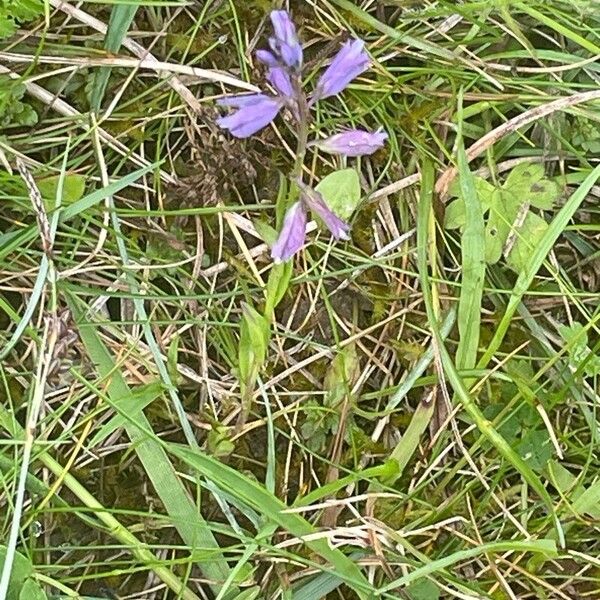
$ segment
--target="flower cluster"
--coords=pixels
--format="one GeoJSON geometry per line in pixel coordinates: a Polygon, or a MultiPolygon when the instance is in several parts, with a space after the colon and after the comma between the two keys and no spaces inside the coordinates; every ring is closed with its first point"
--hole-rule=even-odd
{"type": "Polygon", "coordinates": [[[270,15],[274,33],[269,39],[269,49],[257,50],[256,57],[267,69],[266,78],[275,91],[275,95],[261,93],[231,96],[218,101],[219,105],[236,109],[232,113],[217,120],[217,124],[239,138],[247,138],[270,124],[285,107],[289,110],[296,123],[298,142],[296,171],[293,176],[299,199],[292,204],[286,213],[280,234],[272,249],[272,258],[277,262],[289,260],[304,244],[308,210],[319,216],[331,232],[335,239],[348,239],[349,226],[330,210],[320,194],[301,182],[300,176],[303,156],[308,146],[315,146],[325,152],[352,157],[372,154],[384,145],[387,135],[383,132],[370,132],[356,129],[343,131],[322,140],[307,141],[311,107],[319,100],[339,94],[354,79],[371,65],[362,40],[352,40],[345,43],[321,75],[312,93],[307,95],[302,85],[303,50],[297,35],[295,27],[287,11],[275,10],[270,15]]]}

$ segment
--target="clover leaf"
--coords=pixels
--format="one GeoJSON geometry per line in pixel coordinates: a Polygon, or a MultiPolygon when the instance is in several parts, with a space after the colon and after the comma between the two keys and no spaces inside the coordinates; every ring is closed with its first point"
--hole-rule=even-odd
{"type": "MultiPolygon", "coordinates": [[[[560,188],[557,183],[545,177],[543,165],[529,162],[518,165],[511,171],[502,185],[496,186],[479,177],[474,177],[475,188],[481,204],[485,220],[485,259],[487,264],[496,264],[506,252],[506,265],[519,273],[526,265],[533,249],[543,237],[548,227],[545,220],[529,208],[550,210],[560,195],[560,188]]],[[[450,193],[457,198],[447,206],[445,217],[445,228],[450,229],[461,229],[465,226],[466,214],[464,202],[457,184],[450,187],[450,193]]]]}

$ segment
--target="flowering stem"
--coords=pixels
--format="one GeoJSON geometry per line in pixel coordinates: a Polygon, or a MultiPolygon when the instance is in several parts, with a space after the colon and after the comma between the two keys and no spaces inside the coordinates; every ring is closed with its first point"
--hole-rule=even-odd
{"type": "MultiPolygon", "coordinates": [[[[293,181],[302,176],[302,168],[304,161],[308,140],[309,118],[309,108],[306,96],[302,89],[299,77],[295,77],[293,82],[298,112],[297,117],[297,141],[296,156],[293,168],[289,178],[293,181]]],[[[297,194],[298,190],[296,186],[293,186],[293,200],[297,194]]]]}

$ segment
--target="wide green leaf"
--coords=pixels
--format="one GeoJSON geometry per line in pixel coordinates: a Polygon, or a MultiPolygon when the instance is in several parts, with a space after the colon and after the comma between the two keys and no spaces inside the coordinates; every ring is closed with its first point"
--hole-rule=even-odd
{"type": "MultiPolygon", "coordinates": [[[[84,196],[86,179],[84,175],[69,173],[64,175],[62,184],[61,203],[64,206],[69,205],[81,199],[84,196]]],[[[47,208],[53,208],[60,182],[61,176],[56,175],[42,178],[36,181],[37,186],[43,198],[51,201],[53,203],[47,208]]]]}
{"type": "Polygon", "coordinates": [[[19,596],[19,600],[47,600],[47,596],[41,586],[33,579],[29,579],[25,581],[19,596]]]}
{"type": "Polygon", "coordinates": [[[523,223],[516,231],[516,240],[507,258],[507,265],[518,273],[525,269],[530,260],[534,250],[544,237],[548,227],[547,222],[541,217],[530,211],[526,216],[523,223]]]}
{"type": "MultiPolygon", "coordinates": [[[[430,258],[428,252],[430,246],[429,241],[430,221],[434,218],[432,208],[433,180],[433,167],[429,161],[425,161],[422,168],[422,183],[419,207],[417,232],[418,268],[429,325],[435,338],[439,351],[440,360],[446,377],[463,407],[480,431],[504,458],[517,470],[544,502],[553,519],[560,544],[564,547],[564,534],[555,512],[551,497],[539,478],[525,461],[515,451],[484,416],[472,397],[451,356],[442,338],[434,308],[431,287],[431,283],[428,266],[430,258]]],[[[482,359],[477,366],[482,369],[482,359]]]]}
{"type": "MultiPolygon", "coordinates": [[[[525,258],[530,251],[526,244],[536,244],[543,234],[542,218],[530,211],[530,206],[540,209],[551,209],[560,195],[560,188],[557,183],[546,178],[543,164],[527,162],[518,165],[510,172],[504,184],[497,187],[479,177],[472,177],[473,185],[483,213],[486,217],[483,243],[485,250],[485,263],[494,264],[499,261],[505,251],[508,252],[507,265],[517,272],[522,268],[525,258]],[[507,243],[511,234],[522,239],[506,250],[507,243]]],[[[444,223],[446,229],[465,229],[467,218],[465,197],[459,181],[452,184],[450,194],[458,197],[446,207],[444,223]]]]}
{"type": "MultiPolygon", "coordinates": [[[[15,552],[12,563],[12,568],[9,581],[7,600],[20,600],[21,591],[26,582],[33,574],[33,568],[29,560],[19,552],[15,552]]],[[[7,550],[6,546],[0,546],[0,571],[1,573],[6,559],[7,550]]]]}
{"type": "Polygon", "coordinates": [[[556,200],[560,194],[560,186],[554,181],[550,180],[545,177],[545,171],[543,163],[530,163],[526,162],[518,165],[511,171],[502,188],[517,199],[521,203],[527,202],[537,208],[548,210],[552,208],[556,200]]]}
{"type": "Polygon", "coordinates": [[[355,169],[343,169],[331,173],[321,180],[315,189],[322,195],[329,208],[340,217],[345,220],[349,219],[360,201],[361,193],[360,182],[358,174],[355,169]]]}

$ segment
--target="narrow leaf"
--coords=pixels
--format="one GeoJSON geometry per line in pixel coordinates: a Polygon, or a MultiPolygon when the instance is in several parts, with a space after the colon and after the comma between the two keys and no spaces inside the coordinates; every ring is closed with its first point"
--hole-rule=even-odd
{"type": "MultiPolygon", "coordinates": [[[[104,47],[108,52],[115,53],[120,49],[122,42],[126,35],[139,6],[135,4],[116,4],[113,5],[105,39],[104,47]]],[[[93,85],[90,97],[90,103],[93,110],[99,111],[101,106],[110,75],[111,68],[101,68],[95,74],[93,85]]]]}
{"type": "Polygon", "coordinates": [[[461,289],[458,308],[459,343],[456,353],[456,365],[458,369],[469,369],[475,366],[479,341],[481,313],[481,304],[486,267],[485,262],[485,247],[483,210],[474,183],[462,141],[462,134],[459,132],[460,138],[458,145],[458,166],[461,195],[465,204],[465,225],[461,239],[462,259],[462,268],[461,289]]]}
{"type": "MultiPolygon", "coordinates": [[[[261,513],[265,517],[293,535],[302,538],[316,532],[313,526],[301,516],[295,513],[285,512],[288,507],[280,500],[262,486],[230,467],[198,451],[192,451],[187,448],[170,444],[170,451],[217,485],[261,513]]],[[[369,597],[367,592],[371,587],[356,564],[339,550],[332,548],[327,540],[322,539],[306,539],[305,544],[313,551],[329,562],[336,574],[364,600],[369,597]]]]}

